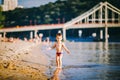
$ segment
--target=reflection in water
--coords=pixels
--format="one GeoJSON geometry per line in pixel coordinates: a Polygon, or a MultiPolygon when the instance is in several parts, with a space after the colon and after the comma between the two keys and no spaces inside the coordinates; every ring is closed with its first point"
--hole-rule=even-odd
{"type": "Polygon", "coordinates": [[[62,69],[63,68],[56,68],[56,70],[55,70],[51,79],[52,80],[60,80],[60,79],[59,75],[62,69]]]}
{"type": "Polygon", "coordinates": [[[105,42],[105,50],[108,51],[108,42],[105,42]]]}

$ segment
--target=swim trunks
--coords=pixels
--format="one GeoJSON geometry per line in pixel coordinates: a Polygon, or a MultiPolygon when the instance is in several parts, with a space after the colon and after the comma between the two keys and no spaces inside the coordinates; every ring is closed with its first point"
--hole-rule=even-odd
{"type": "Polygon", "coordinates": [[[55,53],[58,55],[56,56],[59,56],[63,53],[60,52],[55,53]]]}

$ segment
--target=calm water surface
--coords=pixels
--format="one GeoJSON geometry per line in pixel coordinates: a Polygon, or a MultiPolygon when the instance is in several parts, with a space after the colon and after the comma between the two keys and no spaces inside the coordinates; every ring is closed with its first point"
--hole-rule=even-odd
{"type": "Polygon", "coordinates": [[[66,46],[70,49],[71,53],[70,55],[64,52],[63,59],[63,68],[61,69],[57,69],[55,63],[55,50],[53,50],[49,51],[49,53],[45,51],[42,52],[46,53],[50,58],[50,67],[47,73],[46,73],[51,79],[62,80],[120,80],[120,43],[113,43],[95,42],[65,42],[66,46]]]}

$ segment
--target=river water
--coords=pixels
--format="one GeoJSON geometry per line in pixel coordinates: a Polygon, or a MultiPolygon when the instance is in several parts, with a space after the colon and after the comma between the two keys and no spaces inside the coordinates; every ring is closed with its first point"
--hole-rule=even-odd
{"type": "Polygon", "coordinates": [[[65,51],[63,54],[63,65],[62,69],[57,69],[55,64],[55,50],[50,50],[49,52],[44,51],[46,49],[43,49],[44,54],[45,52],[50,58],[50,62],[49,66],[50,66],[46,74],[52,79],[59,80],[120,80],[120,43],[116,43],[110,42],[112,43],[98,42],[66,42],[65,44],[69,49],[71,53],[72,54],[67,54],[65,51]]]}

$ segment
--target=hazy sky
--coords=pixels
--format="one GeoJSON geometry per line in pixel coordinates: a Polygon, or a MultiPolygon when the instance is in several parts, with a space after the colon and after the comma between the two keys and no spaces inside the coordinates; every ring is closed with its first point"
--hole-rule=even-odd
{"type": "MultiPolygon", "coordinates": [[[[54,2],[58,0],[18,0],[18,4],[24,6],[25,8],[28,7],[35,7],[46,4],[50,2],[54,2]]],[[[1,4],[1,0],[0,0],[0,4],[1,4]]]]}

